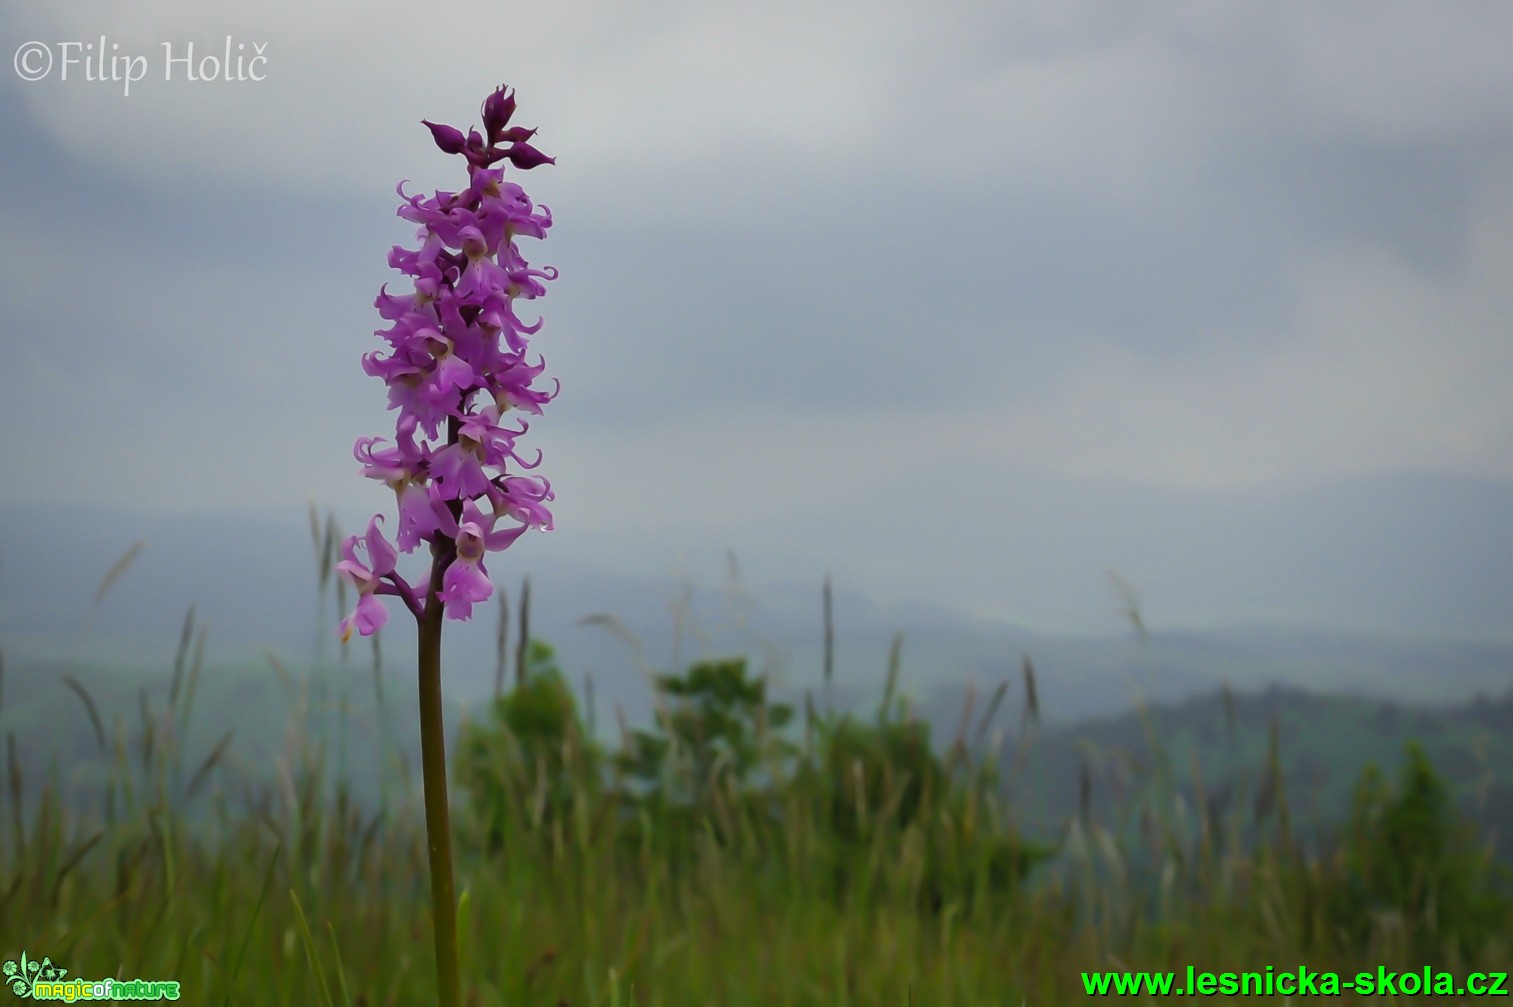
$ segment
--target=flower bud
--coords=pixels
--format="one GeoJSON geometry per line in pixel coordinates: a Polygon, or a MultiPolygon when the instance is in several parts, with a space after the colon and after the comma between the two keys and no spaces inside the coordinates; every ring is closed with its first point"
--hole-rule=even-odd
{"type": "Polygon", "coordinates": [[[507,87],[501,86],[486,99],[482,107],[482,119],[487,132],[490,145],[498,143],[502,138],[506,127],[516,108],[516,101],[513,94],[506,94],[507,87]]]}
{"type": "Polygon", "coordinates": [[[494,148],[489,155],[490,164],[507,158],[517,169],[525,170],[544,164],[555,164],[555,158],[546,155],[528,143],[518,142],[512,144],[508,149],[494,148]]]}
{"type": "Polygon", "coordinates": [[[460,130],[447,125],[437,124],[422,120],[431,132],[434,140],[439,149],[448,154],[455,154],[464,152],[465,142],[464,137],[460,130]]]}

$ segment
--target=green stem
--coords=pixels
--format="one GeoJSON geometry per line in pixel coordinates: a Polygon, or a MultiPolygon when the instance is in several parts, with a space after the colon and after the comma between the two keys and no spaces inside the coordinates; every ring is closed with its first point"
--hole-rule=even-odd
{"type": "Polygon", "coordinates": [[[419,625],[419,695],[424,801],[428,846],[439,1007],[460,1007],[460,987],[456,905],[448,803],[441,684],[441,642],[443,605],[438,598],[443,570],[442,551],[439,541],[433,550],[432,579],[419,625]]]}

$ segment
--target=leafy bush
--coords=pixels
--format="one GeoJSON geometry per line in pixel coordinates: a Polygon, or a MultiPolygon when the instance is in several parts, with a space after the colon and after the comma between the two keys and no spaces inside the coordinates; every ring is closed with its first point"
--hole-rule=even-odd
{"type": "Polygon", "coordinates": [[[487,724],[464,723],[456,752],[456,775],[466,792],[476,822],[483,827],[489,851],[498,852],[513,823],[523,831],[547,834],[594,803],[602,790],[603,752],[585,732],[569,682],[556,663],[555,649],[543,641],[531,640],[527,655],[526,670],[520,685],[495,699],[487,724]]]}
{"type": "Polygon", "coordinates": [[[1415,952],[1431,955],[1447,947],[1466,955],[1478,950],[1489,937],[1500,933],[1509,913],[1509,901],[1501,884],[1507,877],[1492,861],[1490,850],[1483,847],[1470,824],[1463,819],[1419,743],[1408,743],[1399,783],[1394,793],[1375,766],[1368,767],[1358,784],[1350,818],[1337,851],[1338,876],[1326,898],[1332,923],[1357,940],[1365,940],[1377,928],[1403,927],[1415,952]]]}
{"type": "Polygon", "coordinates": [[[572,696],[547,644],[532,641],[533,665],[522,686],[496,701],[490,723],[467,726],[459,750],[459,773],[494,851],[512,824],[540,834],[580,810],[597,825],[611,822],[624,861],[646,867],[645,855],[654,854],[661,870],[685,872],[713,848],[752,866],[763,876],[802,886],[821,878],[838,903],[868,901],[891,893],[937,912],[950,903],[966,909],[982,895],[1006,896],[1051,849],[1024,842],[1003,826],[987,771],[955,782],[931,748],[928,724],[888,718],[885,705],[874,725],[844,717],[816,719],[804,750],[785,731],[793,722],[792,706],[769,702],[766,679],[750,674],[744,657],[709,660],[655,679],[659,709],[655,727],[630,732],[609,764],[584,737],[572,696]],[[794,832],[811,838],[802,850],[791,842],[794,832]]]}
{"type": "Polygon", "coordinates": [[[708,801],[717,787],[723,784],[744,787],[758,768],[773,768],[793,756],[793,746],[777,734],[792,721],[793,709],[785,704],[768,704],[765,678],[749,678],[744,657],[695,663],[684,675],[661,675],[655,680],[659,699],[658,725],[655,730],[633,732],[617,761],[620,770],[647,787],[654,800],[672,804],[698,805],[708,801]]]}

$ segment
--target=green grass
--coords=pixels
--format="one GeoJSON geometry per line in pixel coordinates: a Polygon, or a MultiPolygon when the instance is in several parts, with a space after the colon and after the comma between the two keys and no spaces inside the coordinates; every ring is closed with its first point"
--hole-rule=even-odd
{"type": "MultiPolygon", "coordinates": [[[[1304,853],[1285,789],[1263,771],[1279,764],[1274,746],[1260,767],[1271,792],[1235,806],[1259,840],[1183,811],[1170,785],[1127,813],[1142,827],[1115,835],[1086,818],[1040,843],[1019,835],[978,741],[1000,710],[964,711],[961,734],[942,759],[896,699],[897,647],[874,716],[862,720],[825,714],[823,682],[803,711],[772,703],[740,659],[699,663],[658,679],[659,719],[607,751],[585,728],[548,647],[518,648],[516,684],[462,732],[451,761],[464,1002],[479,1005],[1056,1005],[1083,999],[1082,971],[1137,969],[1331,969],[1508,967],[1513,923],[1506,900],[1480,899],[1482,862],[1435,797],[1433,777],[1411,759],[1401,787],[1362,795],[1353,825],[1321,854],[1304,853]]],[[[185,760],[201,664],[189,618],[166,698],[141,694],[133,710],[99,709],[81,684],[77,709],[109,766],[105,799],[84,815],[61,795],[59,775],[24,780],[9,731],[0,848],[0,959],[45,956],[77,978],[179,979],[188,1004],[416,1005],[434,1000],[426,845],[416,790],[397,779],[379,811],[354,797],[296,702],[271,784],[232,772],[235,739],[185,760]]],[[[1023,760],[1034,758],[1034,730],[1019,733],[1023,760]]],[[[1163,739],[1151,737],[1152,762],[1163,762],[1163,739]]],[[[387,727],[410,740],[412,721],[387,727]]]]}

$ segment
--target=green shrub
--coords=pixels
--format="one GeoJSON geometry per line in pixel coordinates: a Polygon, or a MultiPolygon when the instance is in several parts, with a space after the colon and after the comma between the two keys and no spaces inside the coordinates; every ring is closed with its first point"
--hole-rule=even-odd
{"type": "Polygon", "coordinates": [[[602,790],[603,753],[584,729],[570,685],[557,664],[554,649],[543,641],[531,640],[524,679],[515,689],[496,698],[490,710],[490,720],[484,724],[466,723],[462,728],[455,755],[456,777],[467,794],[474,821],[482,827],[489,851],[497,853],[512,830],[547,834],[596,802],[602,790]]]}
{"type": "Polygon", "coordinates": [[[1327,894],[1331,922],[1353,938],[1364,942],[1375,928],[1398,925],[1405,929],[1415,951],[1430,955],[1450,947],[1465,955],[1480,949],[1487,939],[1503,931],[1511,907],[1503,885],[1507,876],[1498,869],[1468,822],[1464,820],[1418,742],[1408,743],[1399,783],[1394,793],[1375,766],[1367,767],[1357,787],[1350,817],[1337,852],[1338,880],[1327,894]]]}

